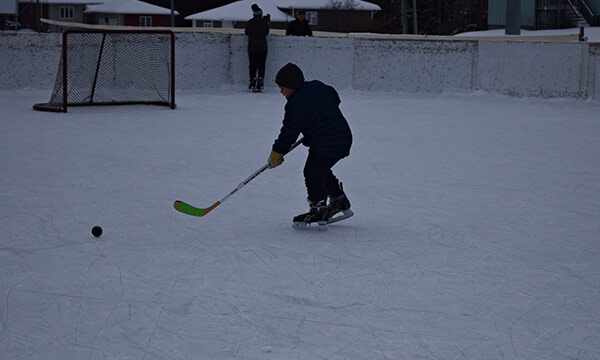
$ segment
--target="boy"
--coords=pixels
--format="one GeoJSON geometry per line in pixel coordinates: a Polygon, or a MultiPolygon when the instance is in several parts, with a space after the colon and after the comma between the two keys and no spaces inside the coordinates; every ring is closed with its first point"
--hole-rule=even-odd
{"type": "Polygon", "coordinates": [[[335,89],[317,80],[305,82],[301,69],[292,63],[288,63],[277,72],[275,82],[279,85],[282,94],[286,97],[285,114],[279,136],[274,142],[268,161],[270,169],[283,163],[283,156],[302,132],[304,136],[303,144],[309,147],[309,152],[304,169],[304,175],[310,207],[310,211],[293,218],[294,226],[298,228],[308,227],[313,223],[317,223],[321,229],[327,229],[327,223],[341,220],[353,215],[347,198],[340,183],[333,173],[331,169],[338,161],[349,155],[352,142],[351,130],[339,107],[341,101],[335,89]],[[340,211],[344,214],[334,218],[340,211]],[[327,205],[327,196],[331,200],[327,205]]]}

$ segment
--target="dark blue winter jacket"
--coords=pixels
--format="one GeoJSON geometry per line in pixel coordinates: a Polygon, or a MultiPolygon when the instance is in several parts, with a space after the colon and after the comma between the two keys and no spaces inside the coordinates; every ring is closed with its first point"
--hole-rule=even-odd
{"type": "Polygon", "coordinates": [[[339,107],[340,101],[339,95],[333,87],[327,85],[317,80],[306,82],[289,97],[285,106],[285,115],[280,133],[272,148],[277,153],[285,154],[301,133],[305,136],[303,144],[310,147],[310,151],[322,156],[334,158],[341,158],[349,155],[352,142],[352,136],[350,128],[339,107]]]}
{"type": "Polygon", "coordinates": [[[254,17],[247,22],[245,29],[245,34],[248,35],[248,52],[264,52],[268,50],[267,41],[266,37],[269,33],[269,23],[265,19],[259,18],[254,17]]]}

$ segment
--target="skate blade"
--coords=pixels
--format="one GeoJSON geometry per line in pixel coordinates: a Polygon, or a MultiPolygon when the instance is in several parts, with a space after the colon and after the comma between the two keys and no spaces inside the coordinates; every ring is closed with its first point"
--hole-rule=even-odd
{"type": "Polygon", "coordinates": [[[328,224],[331,224],[348,218],[354,215],[353,211],[349,209],[347,210],[343,210],[341,213],[341,215],[337,215],[327,221],[328,224]]]}
{"type": "Polygon", "coordinates": [[[294,228],[300,230],[317,230],[324,231],[328,229],[328,225],[327,223],[323,221],[323,222],[314,223],[298,222],[294,222],[292,226],[294,228]]]}

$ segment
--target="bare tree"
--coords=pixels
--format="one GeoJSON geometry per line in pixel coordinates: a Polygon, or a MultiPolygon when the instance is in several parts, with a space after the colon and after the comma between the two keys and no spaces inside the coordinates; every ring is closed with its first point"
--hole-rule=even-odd
{"type": "Polygon", "coordinates": [[[409,33],[414,32],[415,18],[418,18],[418,33],[433,35],[451,35],[461,32],[487,29],[488,0],[418,0],[417,7],[414,0],[368,0],[381,6],[382,11],[375,14],[375,18],[380,22],[382,31],[409,33]],[[414,10],[418,8],[418,12],[415,17],[414,10]]]}

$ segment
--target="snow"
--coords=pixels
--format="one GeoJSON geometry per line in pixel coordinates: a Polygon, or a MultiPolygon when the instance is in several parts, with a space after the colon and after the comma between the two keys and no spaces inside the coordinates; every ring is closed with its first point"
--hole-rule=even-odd
{"type": "MultiPolygon", "coordinates": [[[[286,0],[240,0],[223,6],[191,15],[187,16],[185,20],[211,20],[234,21],[246,21],[252,17],[251,5],[257,3],[265,15],[268,13],[271,15],[271,21],[280,22],[290,21],[294,19],[278,9],[325,9],[331,6],[331,1],[315,0],[290,1],[286,0]]],[[[368,2],[354,0],[354,9],[377,11],[382,10],[379,6],[368,2]]]]}
{"type": "MultiPolygon", "coordinates": [[[[534,36],[532,35],[540,36],[559,35],[580,34],[580,28],[568,28],[566,29],[533,30],[521,29],[521,36],[534,36]]],[[[479,36],[483,37],[492,36],[505,36],[505,29],[493,29],[495,30],[476,31],[461,33],[454,36],[478,37],[479,36]]],[[[589,42],[600,42],[600,27],[596,26],[597,27],[584,27],[584,36],[587,37],[589,42]]],[[[511,35],[511,37],[518,37],[518,35],[511,35]]]]}
{"type": "Polygon", "coordinates": [[[600,126],[598,101],[506,97],[479,92],[446,92],[439,94],[383,93],[341,90],[342,108],[352,128],[355,140],[351,155],[335,166],[356,215],[321,232],[292,230],[290,218],[307,209],[302,173],[307,148],[299,147],[287,156],[283,165],[262,174],[206,216],[198,219],[176,212],[171,205],[177,198],[206,208],[265,163],[280,126],[285,100],[271,84],[263,94],[251,94],[230,85],[217,89],[177,91],[177,109],[156,106],[72,107],[67,114],[35,112],[30,106],[48,99],[50,90],[0,91],[1,204],[0,219],[0,359],[576,359],[600,359],[600,242],[600,126]],[[102,225],[104,234],[95,239],[90,232],[93,225],[102,225]]]}
{"type": "MultiPolygon", "coordinates": [[[[141,1],[135,0],[114,0],[95,5],[87,5],[86,9],[83,13],[101,13],[134,14],[144,14],[167,15],[172,13],[170,9],[158,6],[141,1]]],[[[176,10],[174,14],[180,14],[176,10]]]]}
{"type": "Polygon", "coordinates": [[[187,20],[208,20],[231,21],[247,21],[252,18],[252,13],[251,6],[256,3],[263,11],[263,15],[270,14],[271,16],[271,21],[278,22],[285,22],[293,19],[277,8],[277,6],[272,2],[268,0],[243,0],[239,1],[236,1],[227,5],[190,15],[185,18],[187,20]]]}
{"type": "Polygon", "coordinates": [[[333,3],[340,3],[343,7],[347,4],[352,5],[352,9],[378,11],[382,11],[380,6],[370,2],[358,0],[338,1],[337,2],[330,0],[275,0],[278,6],[282,8],[295,9],[326,9],[331,8],[333,3]]]}

